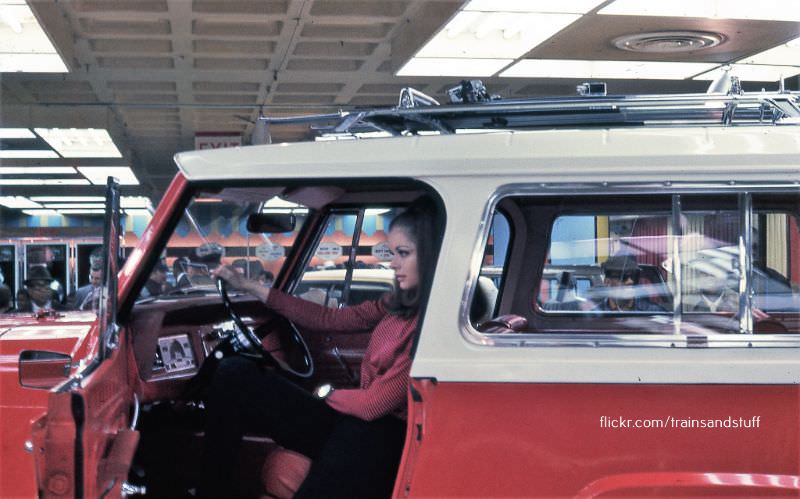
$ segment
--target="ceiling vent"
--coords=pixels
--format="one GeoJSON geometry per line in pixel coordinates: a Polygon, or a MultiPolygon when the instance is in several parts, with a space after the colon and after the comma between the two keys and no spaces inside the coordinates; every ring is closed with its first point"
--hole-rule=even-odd
{"type": "Polygon", "coordinates": [[[719,45],[725,41],[725,36],[717,33],[694,31],[663,31],[656,32],[633,34],[615,38],[612,42],[616,47],[623,50],[644,53],[676,53],[689,52],[706,49],[719,45]]]}

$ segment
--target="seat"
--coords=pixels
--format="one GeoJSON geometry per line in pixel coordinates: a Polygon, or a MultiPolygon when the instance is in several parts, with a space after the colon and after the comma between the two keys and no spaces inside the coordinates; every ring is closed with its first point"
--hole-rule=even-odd
{"type": "Polygon", "coordinates": [[[268,454],[261,468],[261,482],[263,489],[262,499],[274,498],[281,499],[290,499],[296,492],[307,476],[311,465],[311,459],[301,454],[276,445],[273,450],[268,454]]]}
{"type": "Polygon", "coordinates": [[[483,322],[477,325],[478,331],[487,334],[504,334],[525,332],[528,326],[528,321],[525,317],[513,314],[504,314],[483,322]]]}

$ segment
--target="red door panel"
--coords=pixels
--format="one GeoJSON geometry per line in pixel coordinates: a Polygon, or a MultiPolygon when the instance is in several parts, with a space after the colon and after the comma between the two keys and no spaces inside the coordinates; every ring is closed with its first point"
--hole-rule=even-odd
{"type": "Polygon", "coordinates": [[[737,385],[597,385],[482,383],[439,383],[413,381],[422,402],[413,404],[410,419],[422,426],[420,442],[416,443],[412,426],[395,493],[399,497],[488,496],[573,496],[580,493],[584,497],[691,495],[714,493],[728,496],[781,495],[797,496],[800,447],[798,440],[800,389],[796,386],[737,385]]]}
{"type": "Polygon", "coordinates": [[[112,351],[110,356],[83,380],[80,387],[74,387],[51,395],[47,416],[34,424],[34,441],[36,449],[37,480],[46,497],[81,497],[85,498],[108,497],[120,497],[120,488],[126,479],[138,440],[138,432],[129,429],[131,412],[134,401],[132,389],[128,382],[127,359],[129,348],[126,331],[120,333],[120,345],[112,351]]]}

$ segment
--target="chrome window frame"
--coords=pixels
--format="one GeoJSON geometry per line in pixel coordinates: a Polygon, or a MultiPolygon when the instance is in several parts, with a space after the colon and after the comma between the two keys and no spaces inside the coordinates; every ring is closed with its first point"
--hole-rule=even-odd
{"type": "MultiPolygon", "coordinates": [[[[791,181],[783,183],[772,182],[766,183],[728,181],[724,182],[679,182],[645,183],[608,182],[592,183],[551,183],[511,184],[500,186],[486,202],[477,233],[461,302],[459,317],[459,329],[463,338],[471,344],[479,346],[504,347],[625,347],[693,348],[729,347],[740,348],[765,347],[800,348],[800,333],[753,334],[752,307],[752,224],[753,194],[767,193],[786,194],[794,193],[800,197],[800,183],[791,181]],[[479,332],[469,319],[470,308],[475,294],[483,256],[491,228],[492,217],[501,201],[510,197],[588,196],[623,195],[656,195],[672,195],[673,216],[681,216],[674,210],[681,207],[681,195],[721,194],[738,195],[738,207],[740,218],[740,230],[738,242],[742,272],[740,279],[740,316],[738,333],[693,334],[680,333],[682,312],[669,316],[644,313],[639,315],[668,318],[674,323],[674,332],[670,334],[641,334],[605,333],[590,334],[538,333],[491,334],[479,332]]],[[[682,307],[680,292],[674,301],[674,307],[682,307]]],[[[680,275],[670,277],[680,282],[680,275]]]]}

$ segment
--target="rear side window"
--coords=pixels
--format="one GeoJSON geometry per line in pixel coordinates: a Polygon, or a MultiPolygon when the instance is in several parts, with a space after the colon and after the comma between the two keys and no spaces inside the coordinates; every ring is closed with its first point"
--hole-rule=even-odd
{"type": "MultiPolygon", "coordinates": [[[[520,214],[507,220],[509,233],[525,235],[511,246],[501,265],[495,265],[493,273],[507,277],[499,286],[495,312],[524,319],[513,332],[531,334],[608,334],[624,340],[625,335],[680,335],[685,338],[716,339],[718,335],[791,334],[800,332],[800,233],[798,229],[798,193],[789,191],[784,193],[680,194],[613,196],[517,196],[504,198],[497,207],[520,214]]],[[[480,323],[471,321],[480,332],[480,323]]]]}

